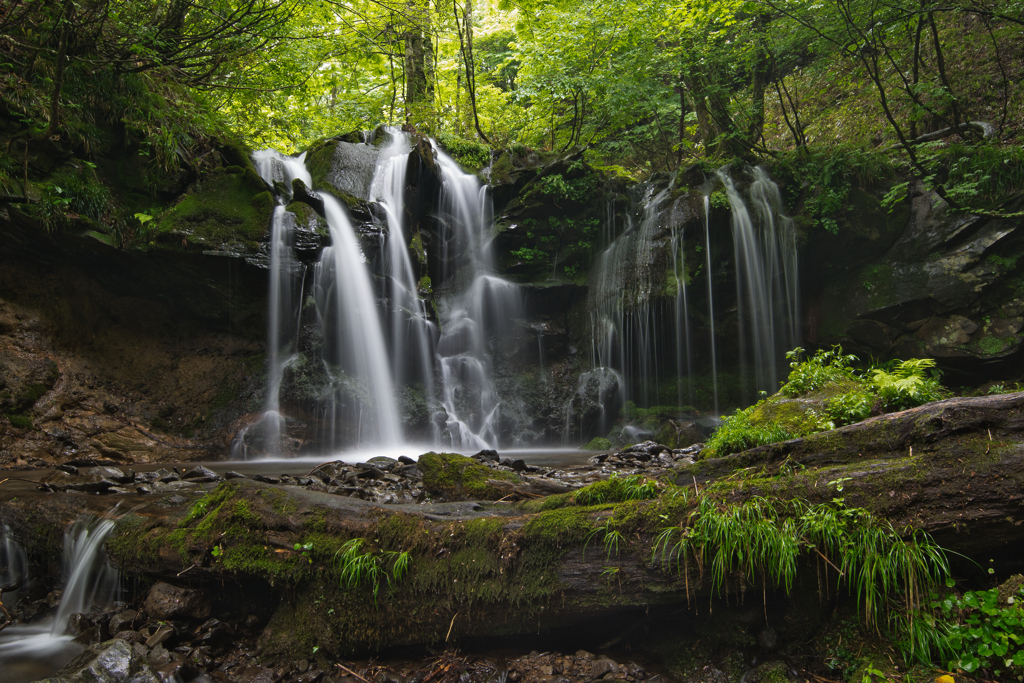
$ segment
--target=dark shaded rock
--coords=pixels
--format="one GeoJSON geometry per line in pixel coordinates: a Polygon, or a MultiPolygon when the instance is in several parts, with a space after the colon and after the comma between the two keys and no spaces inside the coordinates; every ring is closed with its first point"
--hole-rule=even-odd
{"type": "Polygon", "coordinates": [[[475,459],[485,463],[490,462],[496,463],[499,462],[499,455],[497,451],[485,449],[480,451],[472,456],[475,459]]]}
{"type": "Polygon", "coordinates": [[[221,481],[223,479],[213,471],[201,466],[196,466],[182,475],[182,479],[192,481],[198,483],[221,481]]]}
{"type": "Polygon", "coordinates": [[[210,615],[210,605],[209,598],[205,591],[176,587],[164,582],[158,582],[150,590],[145,602],[146,613],[153,619],[166,620],[177,618],[184,618],[205,619],[210,615]]]}
{"type": "Polygon", "coordinates": [[[127,642],[115,639],[89,647],[54,676],[43,680],[37,683],[161,683],[161,680],[148,664],[142,660],[127,642]]]}

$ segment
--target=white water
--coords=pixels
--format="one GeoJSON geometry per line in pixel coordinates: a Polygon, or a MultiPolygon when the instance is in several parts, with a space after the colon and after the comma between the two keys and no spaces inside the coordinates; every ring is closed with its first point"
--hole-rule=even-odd
{"type": "Polygon", "coordinates": [[[720,169],[717,173],[726,190],[732,213],[732,228],[737,280],[737,300],[739,309],[741,366],[747,390],[774,392],[778,388],[779,368],[782,354],[798,344],[798,309],[795,231],[792,221],[780,213],[781,198],[777,187],[761,167],[753,169],[750,198],[758,219],[756,228],[749,211],[730,176],[720,169]]]}
{"type": "MultiPolygon", "coordinates": [[[[284,370],[293,358],[296,327],[291,324],[298,316],[299,304],[297,297],[301,295],[301,285],[296,289],[295,284],[302,270],[292,255],[291,245],[294,225],[280,203],[273,211],[270,235],[271,255],[269,267],[270,279],[268,298],[268,359],[267,382],[263,421],[266,431],[267,448],[273,452],[279,451],[284,422],[280,412],[280,391],[284,370]]],[[[293,180],[299,179],[309,188],[312,184],[311,177],[304,164],[305,153],[296,158],[283,155],[273,150],[255,152],[253,159],[261,178],[273,188],[275,181],[283,183],[290,194],[293,180]]]]}
{"type": "Polygon", "coordinates": [[[318,310],[331,324],[325,324],[325,338],[333,347],[333,359],[340,365],[328,367],[328,374],[348,394],[361,394],[355,405],[338,407],[358,411],[358,443],[385,445],[401,442],[402,429],[394,394],[389,357],[365,258],[346,213],[335,199],[325,193],[323,198],[325,215],[333,245],[324,249],[320,260],[314,268],[314,282],[318,310]]]}
{"type": "Polygon", "coordinates": [[[56,613],[53,617],[42,622],[25,626],[17,625],[0,632],[0,668],[5,682],[28,681],[51,674],[69,661],[84,648],[72,641],[73,636],[66,634],[68,619],[75,613],[89,613],[95,608],[105,608],[115,599],[118,585],[118,573],[108,562],[103,546],[114,526],[114,521],[108,518],[91,518],[78,520],[65,531],[62,562],[63,589],[56,613]]]}
{"type": "Polygon", "coordinates": [[[662,204],[669,194],[668,187],[656,193],[649,187],[643,202],[643,212],[639,224],[628,223],[625,230],[596,259],[590,275],[588,298],[592,329],[591,362],[595,369],[612,368],[621,374],[625,391],[625,398],[646,405],[656,398],[657,388],[651,381],[658,373],[659,355],[655,346],[659,319],[652,307],[652,268],[655,251],[654,238],[660,226],[662,204]]]}
{"type": "MultiPolygon", "coordinates": [[[[453,244],[465,261],[449,290],[438,303],[441,320],[441,336],[438,342],[436,356],[441,378],[441,403],[445,412],[445,428],[441,439],[445,445],[458,450],[470,450],[512,445],[502,435],[501,422],[508,407],[494,384],[493,344],[517,332],[514,321],[523,316],[523,295],[519,286],[495,275],[490,245],[492,224],[491,202],[486,190],[475,176],[463,172],[456,162],[435,147],[434,152],[442,177],[442,215],[447,224],[444,245],[453,244]]],[[[446,280],[453,274],[445,272],[443,276],[446,280]]]]}
{"type": "MultiPolygon", "coordinates": [[[[427,302],[420,297],[418,279],[410,254],[409,237],[405,228],[404,205],[405,176],[411,149],[407,135],[395,128],[389,128],[390,140],[378,156],[368,199],[378,202],[385,212],[387,227],[384,249],[384,269],[391,309],[389,322],[393,379],[397,387],[403,387],[412,382],[419,382],[428,403],[435,397],[433,365],[434,346],[438,333],[436,325],[429,320],[427,302]]],[[[439,441],[440,433],[434,421],[433,442],[439,441]]]]}

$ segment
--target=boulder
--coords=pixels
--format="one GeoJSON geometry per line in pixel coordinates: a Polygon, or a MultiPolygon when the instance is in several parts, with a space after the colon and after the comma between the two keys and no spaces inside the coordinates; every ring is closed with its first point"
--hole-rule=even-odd
{"type": "Polygon", "coordinates": [[[183,618],[200,619],[206,619],[210,614],[210,602],[208,594],[202,590],[180,588],[164,582],[158,582],[150,590],[145,602],[146,613],[154,620],[166,620],[183,618]]]}
{"type": "Polygon", "coordinates": [[[140,658],[129,644],[123,640],[114,639],[90,647],[52,677],[44,679],[37,683],[161,683],[161,680],[144,659],[140,658]]]}

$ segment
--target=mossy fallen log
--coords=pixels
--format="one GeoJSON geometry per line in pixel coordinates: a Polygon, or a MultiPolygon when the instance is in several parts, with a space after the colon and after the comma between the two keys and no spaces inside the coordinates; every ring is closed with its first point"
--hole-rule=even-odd
{"type": "MultiPolygon", "coordinates": [[[[1010,553],[1024,537],[1020,523],[1024,458],[1017,436],[1023,424],[1024,393],[977,399],[952,399],[809,437],[679,469],[669,481],[598,482],[580,490],[517,504],[472,501],[426,505],[376,505],[360,500],[243,480],[228,481],[186,508],[147,508],[122,518],[107,549],[124,573],[143,579],[211,586],[234,582],[265,586],[280,602],[260,641],[265,655],[297,655],[318,647],[327,652],[375,651],[396,645],[627,623],[624,614],[642,615],[659,610],[684,614],[712,602],[780,598],[799,586],[825,585],[822,606],[850,593],[859,562],[867,555],[897,558],[886,571],[908,576],[901,562],[914,560],[914,593],[944,574],[945,562],[923,530],[948,549],[985,560],[1010,553]]],[[[8,510],[25,515],[53,498],[40,496],[7,503],[8,510]]]]}

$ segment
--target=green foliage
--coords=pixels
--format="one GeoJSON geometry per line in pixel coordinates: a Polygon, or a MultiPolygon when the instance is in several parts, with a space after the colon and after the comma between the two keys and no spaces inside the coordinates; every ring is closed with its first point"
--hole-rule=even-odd
{"type": "Polygon", "coordinates": [[[999,680],[1024,680],[1024,586],[1019,586],[1015,592],[1001,597],[999,587],[981,591],[968,591],[959,596],[954,593],[942,596],[933,593],[929,607],[915,615],[914,626],[899,644],[908,658],[916,658],[927,664],[937,663],[952,670],[961,670],[971,674],[985,672],[999,680]]]}
{"type": "Polygon", "coordinates": [[[926,375],[925,371],[935,366],[932,359],[895,360],[882,367],[875,367],[862,374],[851,366],[858,358],[843,353],[841,347],[836,346],[829,350],[821,349],[809,358],[802,358],[805,350],[798,348],[787,353],[791,369],[790,376],[777,395],[723,418],[723,423],[707,441],[701,457],[719,457],[758,446],[800,437],[866,419],[876,407],[883,412],[902,410],[943,398],[946,393],[937,374],[926,375]],[[796,403],[787,403],[786,398],[816,399],[824,403],[822,408],[799,408],[796,403]]]}
{"type": "Polygon", "coordinates": [[[609,450],[613,448],[611,441],[604,437],[595,437],[582,448],[582,450],[609,450]]]}
{"type": "Polygon", "coordinates": [[[411,559],[409,551],[398,552],[392,551],[375,552],[371,550],[364,550],[365,539],[355,538],[343,544],[335,554],[336,567],[341,587],[351,589],[366,583],[371,583],[375,605],[382,582],[386,582],[389,586],[402,580],[409,570],[411,559]]]}
{"type": "Polygon", "coordinates": [[[884,402],[887,410],[900,410],[943,398],[943,391],[936,375],[926,376],[925,371],[935,366],[935,361],[931,359],[911,359],[904,361],[894,361],[890,370],[879,368],[872,369],[869,374],[871,385],[884,402]]]}
{"type": "Polygon", "coordinates": [[[491,148],[483,144],[464,139],[448,132],[439,132],[436,137],[438,142],[450,156],[464,166],[474,169],[480,169],[489,165],[491,161],[491,148]]]}
{"type": "Polygon", "coordinates": [[[655,498],[659,495],[661,488],[658,483],[639,474],[630,475],[621,478],[615,473],[607,480],[596,482],[576,491],[573,495],[574,502],[579,505],[594,505],[632,500],[647,500],[655,498]]]}
{"type": "Polygon", "coordinates": [[[576,178],[567,179],[561,174],[553,174],[542,177],[538,182],[538,189],[541,194],[558,199],[566,199],[577,202],[583,202],[587,200],[593,195],[597,182],[597,176],[589,173],[576,178]]]}
{"type": "Polygon", "coordinates": [[[896,626],[907,623],[897,619],[916,620],[916,612],[929,589],[948,574],[948,564],[943,552],[925,532],[905,530],[901,533],[885,520],[878,520],[866,510],[847,507],[842,499],[813,506],[800,500],[777,501],[756,497],[737,505],[722,506],[706,494],[700,497],[693,513],[679,525],[664,527],[655,539],[651,560],[665,569],[685,574],[688,590],[691,565],[700,576],[709,571],[713,587],[721,592],[731,574],[738,571],[788,591],[793,587],[799,556],[809,553],[830,558],[824,572],[834,569],[837,583],[855,597],[866,626],[872,627],[886,622],[896,626]]]}
{"type": "Polygon", "coordinates": [[[789,152],[779,157],[773,165],[772,170],[783,183],[791,209],[797,210],[799,200],[803,199],[802,214],[812,220],[815,224],[835,234],[838,229],[836,218],[849,209],[849,195],[854,184],[860,187],[870,187],[877,182],[894,176],[895,168],[888,155],[844,145],[819,149],[805,149],[789,152]]]}
{"type": "Polygon", "coordinates": [[[781,393],[787,396],[796,397],[822,388],[826,386],[855,378],[850,364],[857,360],[856,356],[843,354],[841,346],[836,346],[829,350],[820,349],[813,356],[802,361],[800,359],[805,350],[799,347],[786,353],[786,357],[791,359],[791,371],[788,379],[781,389],[781,393]]]}

